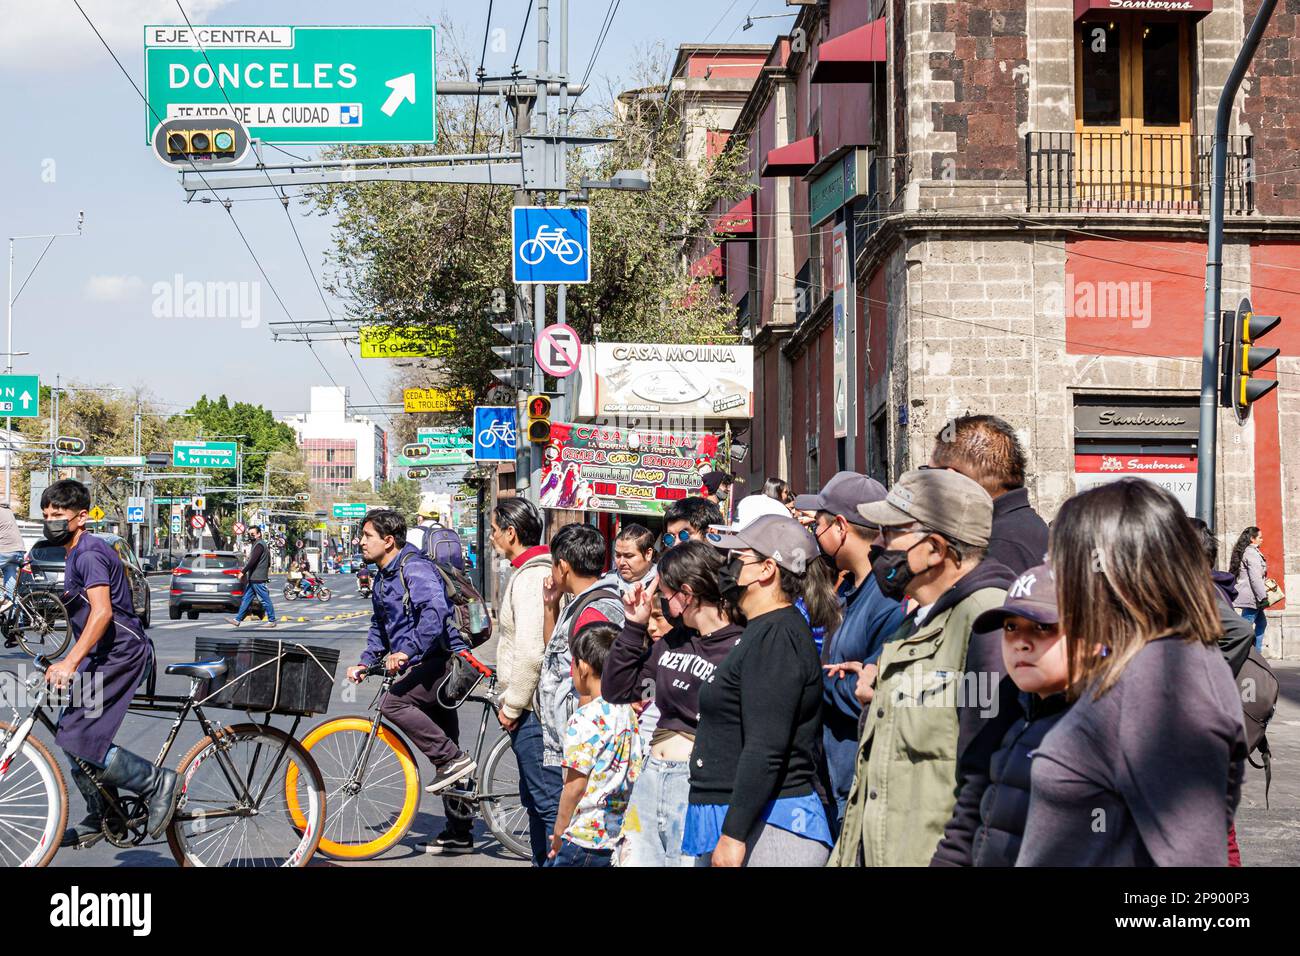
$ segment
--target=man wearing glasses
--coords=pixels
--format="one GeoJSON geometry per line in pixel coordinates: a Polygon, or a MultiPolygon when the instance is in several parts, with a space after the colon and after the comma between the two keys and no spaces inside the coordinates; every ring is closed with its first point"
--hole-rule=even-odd
{"type": "Polygon", "coordinates": [[[985,558],[993,517],[993,500],[979,484],[954,470],[928,469],[905,472],[884,499],[857,506],[861,518],[881,531],[876,542],[885,548],[873,562],[872,573],[886,598],[910,598],[918,605],[882,649],[856,759],[855,772],[831,866],[924,866],[929,864],[950,818],[967,767],[963,758],[983,754],[985,762],[1002,735],[998,715],[1015,709],[1015,694],[1002,689],[1001,632],[973,633],[974,621],[984,612],[1001,605],[1015,576],[1003,565],[985,558]],[[985,739],[993,739],[993,749],[984,748],[985,739]]]}
{"type": "Polygon", "coordinates": [[[718,505],[706,498],[694,496],[677,500],[665,512],[665,531],[660,540],[661,549],[665,550],[690,539],[704,541],[711,525],[723,525],[724,518],[718,505]]]}

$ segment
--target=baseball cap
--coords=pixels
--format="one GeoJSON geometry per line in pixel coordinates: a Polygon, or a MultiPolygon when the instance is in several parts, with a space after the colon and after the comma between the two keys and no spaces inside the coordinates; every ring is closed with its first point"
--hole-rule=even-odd
{"type": "Polygon", "coordinates": [[[987,546],[991,530],[994,501],[977,482],[957,472],[944,469],[918,469],[904,472],[883,500],[860,505],[856,509],[869,525],[885,528],[898,527],[915,522],[960,542],[979,547],[987,546]]]}
{"type": "Polygon", "coordinates": [[[706,473],[702,478],[702,482],[704,486],[710,494],[716,495],[721,485],[732,480],[731,476],[725,472],[716,470],[706,473]]]}
{"type": "Polygon", "coordinates": [[[999,608],[990,609],[977,617],[973,624],[973,630],[977,632],[988,631],[1001,627],[1009,616],[1015,615],[1026,618],[1040,624],[1059,624],[1059,616],[1054,578],[1050,565],[1044,564],[1025,571],[1009,588],[1003,605],[999,608]]]}
{"type": "Polygon", "coordinates": [[[794,507],[800,511],[825,511],[844,518],[855,525],[871,526],[857,511],[859,505],[884,500],[887,493],[883,485],[876,480],[852,471],[840,471],[833,476],[819,493],[798,495],[794,501],[794,507]]]}
{"type": "Polygon", "coordinates": [[[436,520],[440,519],[440,514],[439,510],[431,506],[427,506],[421,508],[418,512],[418,516],[436,520]]]}
{"type": "Polygon", "coordinates": [[[735,519],[731,525],[711,525],[712,530],[728,533],[738,532],[759,518],[765,516],[791,517],[789,510],[784,504],[762,493],[753,493],[740,501],[737,506],[735,519]]]}
{"type": "Polygon", "coordinates": [[[719,534],[710,532],[707,539],[713,546],[721,550],[738,549],[751,549],[759,554],[772,559],[781,567],[794,573],[803,573],[811,562],[821,553],[814,537],[796,520],[787,514],[785,516],[769,515],[760,517],[737,532],[719,534]]]}

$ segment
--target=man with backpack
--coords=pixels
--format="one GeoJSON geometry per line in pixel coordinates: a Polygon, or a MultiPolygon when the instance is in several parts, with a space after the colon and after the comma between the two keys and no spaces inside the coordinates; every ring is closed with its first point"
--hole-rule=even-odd
{"type": "MultiPolygon", "coordinates": [[[[401,674],[381,706],[381,714],[406,735],[434,766],[435,776],[426,791],[440,793],[476,770],[475,760],[458,746],[459,727],[456,711],[441,703],[438,692],[448,673],[453,655],[469,653],[469,646],[456,625],[453,608],[457,596],[449,594],[442,571],[413,545],[406,542],[406,522],[399,513],[388,508],[370,511],[363,520],[360,545],[364,559],[379,566],[371,599],[373,610],[366,648],[359,664],[348,669],[347,678],[359,684],[369,666],[382,662],[388,674],[401,674]]],[[[460,800],[443,799],[447,827],[436,838],[433,845],[444,851],[472,850],[472,816],[465,814],[460,800]]]]}

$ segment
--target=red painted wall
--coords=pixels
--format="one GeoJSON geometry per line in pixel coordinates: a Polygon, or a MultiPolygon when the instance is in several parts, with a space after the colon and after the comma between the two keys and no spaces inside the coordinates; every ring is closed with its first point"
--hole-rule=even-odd
{"type": "Polygon", "coordinates": [[[1172,240],[1121,242],[1110,239],[1066,240],[1066,276],[1062,296],[1065,308],[1067,348],[1069,354],[1155,356],[1197,356],[1201,355],[1206,245],[1200,242],[1172,240]]]}

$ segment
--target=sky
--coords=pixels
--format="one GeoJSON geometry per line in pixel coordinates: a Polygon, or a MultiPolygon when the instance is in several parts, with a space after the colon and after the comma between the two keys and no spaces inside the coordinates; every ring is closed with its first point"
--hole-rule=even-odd
{"type": "MultiPolygon", "coordinates": [[[[232,212],[287,312],[277,302],[227,215],[218,204],[186,203],[175,173],[163,166],[141,136],[144,105],[71,0],[0,0],[0,86],[7,109],[0,169],[0,237],[75,232],[79,211],[86,216],[81,237],[56,239],[21,293],[19,288],[47,244],[42,239],[15,242],[12,348],[15,373],[38,373],[42,382],[144,386],[166,411],[181,411],[203,394],[263,404],[282,416],[307,410],[310,385],[347,385],[355,406],[387,401],[392,373],[389,360],[350,358],[341,343],[274,343],[268,323],[326,317],[313,275],[323,284],[332,223],[297,204],[291,206],[310,268],[277,201],[236,202],[232,212]],[[230,317],[185,318],[173,289],[195,283],[239,283],[243,309],[230,317]]],[[[671,51],[684,42],[770,43],[787,19],[765,19],[742,31],[746,16],[788,12],[782,0],[631,0],[620,2],[592,75],[599,91],[618,81],[641,48],[659,42],[671,51]]],[[[472,50],[482,46],[488,0],[419,3],[371,0],[364,5],[327,0],[301,4],[284,0],[181,0],[192,23],[420,25],[439,22],[445,11],[472,50]]],[[[143,87],[143,25],[183,22],[175,0],[81,0],[82,6],[135,81],[143,87]]],[[[528,0],[494,0],[485,69],[491,76],[509,72],[528,0]]],[[[571,74],[584,70],[611,0],[571,0],[571,74]]],[[[532,68],[536,50],[535,16],[524,37],[521,65],[532,68]]],[[[555,24],[558,0],[552,0],[552,67],[556,65],[555,24]]],[[[236,198],[269,197],[269,190],[246,191],[236,198]]],[[[341,313],[343,304],[330,298],[329,309],[341,313]]]]}

